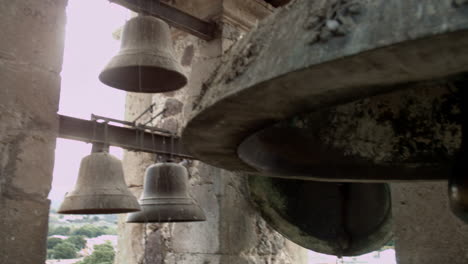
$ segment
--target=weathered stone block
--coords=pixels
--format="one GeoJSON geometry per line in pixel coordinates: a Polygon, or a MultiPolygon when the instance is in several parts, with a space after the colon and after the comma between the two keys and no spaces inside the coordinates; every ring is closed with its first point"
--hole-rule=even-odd
{"type": "Polygon", "coordinates": [[[16,61],[21,64],[40,68],[57,73],[61,72],[62,64],[64,37],[64,30],[66,22],[65,9],[68,0],[46,0],[42,1],[30,0],[21,0],[19,1],[2,1],[0,4],[0,25],[2,25],[2,40],[0,43],[0,60],[12,61],[16,61]]]}
{"type": "Polygon", "coordinates": [[[0,137],[10,134],[15,134],[17,129],[46,129],[57,130],[57,121],[56,114],[58,109],[60,90],[60,76],[56,73],[35,67],[16,61],[2,61],[0,58],[0,77],[2,89],[0,89],[0,113],[0,137]]]}
{"type": "Polygon", "coordinates": [[[46,199],[51,188],[52,174],[54,163],[54,155],[56,135],[50,132],[34,132],[30,134],[24,134],[19,142],[14,142],[19,144],[11,147],[10,158],[10,166],[6,167],[12,169],[12,171],[7,171],[1,176],[11,180],[11,186],[7,186],[5,192],[14,194],[18,198],[22,195],[34,195],[46,199]],[[43,154],[48,152],[48,156],[43,154]]]}
{"type": "Polygon", "coordinates": [[[177,223],[172,226],[172,239],[170,240],[169,247],[175,252],[196,252],[208,254],[216,254],[219,250],[220,246],[219,227],[219,213],[220,209],[214,189],[212,184],[201,184],[197,185],[191,186],[190,191],[191,195],[197,202],[205,213],[206,218],[206,222],[182,223],[177,223]]]}
{"type": "Polygon", "coordinates": [[[165,108],[165,111],[163,115],[165,117],[173,116],[178,114],[182,112],[183,104],[182,102],[178,100],[173,98],[170,98],[166,100],[164,108],[165,108]]]}
{"type": "Polygon", "coordinates": [[[119,216],[118,228],[119,230],[118,247],[115,262],[120,264],[133,263],[141,263],[142,258],[144,250],[143,236],[145,228],[144,224],[128,224],[125,222],[128,214],[123,214],[119,216]]]}
{"type": "Polygon", "coordinates": [[[396,251],[398,263],[405,264],[414,263],[437,264],[443,263],[460,264],[464,264],[468,262],[468,254],[465,247],[468,243],[468,226],[462,222],[452,214],[448,206],[447,193],[447,183],[443,182],[424,183],[420,182],[418,183],[392,183],[392,197],[396,251]]]}
{"type": "Polygon", "coordinates": [[[123,166],[126,184],[131,187],[137,187],[135,186],[143,187],[143,181],[146,169],[149,166],[154,162],[155,155],[144,153],[126,151],[123,158],[123,166]]]}
{"type": "Polygon", "coordinates": [[[0,207],[2,212],[0,215],[0,263],[5,264],[37,264],[44,262],[46,255],[46,241],[48,226],[48,220],[49,200],[23,200],[16,197],[7,198],[3,197],[0,201],[0,207]]]}
{"type": "Polygon", "coordinates": [[[216,178],[221,182],[218,195],[221,210],[220,211],[219,236],[221,241],[220,248],[220,253],[227,254],[238,254],[243,251],[246,251],[256,246],[259,237],[256,228],[255,218],[256,214],[251,205],[248,199],[248,195],[245,191],[246,187],[244,184],[244,177],[232,173],[221,169],[221,172],[216,178]]]}

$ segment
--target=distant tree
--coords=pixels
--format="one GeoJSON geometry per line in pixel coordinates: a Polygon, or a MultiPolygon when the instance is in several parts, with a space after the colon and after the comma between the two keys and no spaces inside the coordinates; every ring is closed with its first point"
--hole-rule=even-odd
{"type": "Polygon", "coordinates": [[[103,227],[98,227],[91,225],[85,225],[81,227],[75,230],[74,229],[73,235],[80,235],[85,236],[89,238],[92,238],[100,236],[106,233],[103,227]]]}
{"type": "Polygon", "coordinates": [[[73,235],[66,239],[65,242],[68,242],[74,245],[77,250],[81,250],[81,249],[85,248],[87,242],[84,236],[80,235],[73,235]]]}
{"type": "Polygon", "coordinates": [[[79,264],[112,264],[114,260],[115,254],[114,248],[113,247],[110,242],[106,242],[105,244],[96,245],[94,246],[94,250],[92,254],[86,257],[80,262],[76,263],[79,264]]]}
{"type": "Polygon", "coordinates": [[[49,237],[47,240],[47,248],[50,249],[54,248],[56,245],[62,242],[62,239],[55,237],[49,237]]]}
{"type": "Polygon", "coordinates": [[[57,244],[53,249],[53,258],[56,259],[72,259],[77,257],[77,250],[73,244],[64,241],[64,242],[57,244]]]}
{"type": "Polygon", "coordinates": [[[49,236],[57,235],[61,235],[66,236],[70,235],[70,231],[71,231],[70,227],[62,226],[54,227],[56,226],[52,226],[50,227],[49,228],[49,236]]]}
{"type": "Polygon", "coordinates": [[[109,214],[101,216],[103,217],[104,221],[111,223],[117,223],[117,216],[113,214],[109,214]]]}
{"type": "Polygon", "coordinates": [[[97,216],[94,216],[92,219],[92,220],[97,222],[98,221],[101,219],[97,216]]]}
{"type": "Polygon", "coordinates": [[[113,226],[111,227],[106,228],[105,233],[107,235],[116,235],[118,234],[117,227],[113,226]]]}

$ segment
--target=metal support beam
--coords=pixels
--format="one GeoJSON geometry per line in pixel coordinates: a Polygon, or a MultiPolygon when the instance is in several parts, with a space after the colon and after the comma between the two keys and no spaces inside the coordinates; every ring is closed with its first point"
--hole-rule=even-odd
{"type": "Polygon", "coordinates": [[[169,5],[159,1],[151,0],[109,0],[110,2],[118,4],[135,12],[154,16],[165,21],[170,25],[174,27],[208,41],[214,39],[216,24],[208,22],[181,11],[169,5]]]}
{"type": "Polygon", "coordinates": [[[140,130],[133,128],[121,127],[107,124],[107,139],[105,135],[106,124],[67,116],[59,115],[59,137],[62,138],[92,143],[103,143],[133,151],[138,151],[158,154],[163,155],[168,155],[172,152],[174,157],[178,157],[186,159],[195,159],[184,150],[179,138],[172,138],[169,136],[158,133],[151,133],[146,130],[140,130]]]}

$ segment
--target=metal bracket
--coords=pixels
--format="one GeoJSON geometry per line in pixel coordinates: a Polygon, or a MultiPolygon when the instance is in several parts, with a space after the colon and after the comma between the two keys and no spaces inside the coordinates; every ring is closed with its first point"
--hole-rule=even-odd
{"type": "Polygon", "coordinates": [[[150,15],[162,19],[170,25],[176,28],[208,41],[214,39],[216,24],[213,22],[208,22],[191,15],[162,2],[153,0],[109,0],[111,3],[115,3],[127,8],[135,12],[150,15]]]}

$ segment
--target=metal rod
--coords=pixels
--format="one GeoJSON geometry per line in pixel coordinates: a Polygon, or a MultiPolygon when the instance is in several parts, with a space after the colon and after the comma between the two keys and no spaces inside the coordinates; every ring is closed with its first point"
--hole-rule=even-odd
{"type": "Polygon", "coordinates": [[[112,3],[118,4],[135,12],[150,15],[162,19],[170,25],[181,30],[205,40],[210,40],[214,39],[216,24],[212,22],[208,22],[181,11],[163,2],[158,2],[155,4],[154,0],[108,0],[112,3]]]}
{"type": "Polygon", "coordinates": [[[58,137],[68,139],[86,142],[107,144],[133,151],[138,151],[158,154],[163,155],[169,155],[172,150],[174,156],[186,159],[194,159],[183,147],[179,138],[174,138],[174,145],[173,149],[169,149],[166,142],[170,142],[172,136],[162,135],[158,133],[151,133],[147,131],[132,127],[131,128],[115,126],[113,125],[107,124],[107,137],[105,137],[105,124],[101,123],[96,123],[96,121],[85,120],[67,116],[59,115],[59,130],[58,137]],[[141,141],[136,141],[135,137],[137,130],[141,137],[141,141]]]}
{"type": "Polygon", "coordinates": [[[163,109],[162,111],[152,117],[145,123],[142,125],[146,125],[145,126],[150,123],[155,119],[166,111],[166,109],[163,109]]]}
{"type": "Polygon", "coordinates": [[[91,119],[94,120],[102,120],[108,122],[120,123],[121,124],[131,126],[133,127],[134,126],[133,124],[135,123],[126,121],[110,118],[93,114],[91,114],[91,119]]]}
{"type": "Polygon", "coordinates": [[[136,120],[137,121],[149,111],[151,111],[152,112],[155,105],[155,103],[152,103],[149,107],[142,112],[138,117],[134,119],[133,123],[136,124],[136,120]]]}

